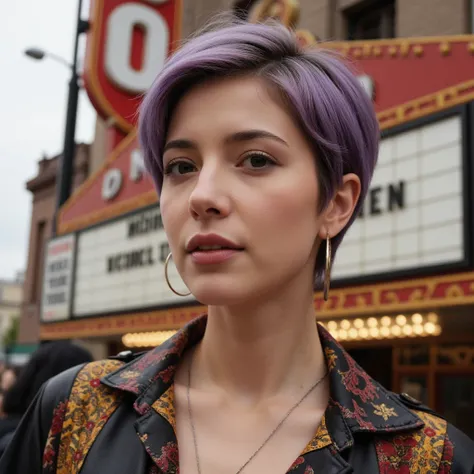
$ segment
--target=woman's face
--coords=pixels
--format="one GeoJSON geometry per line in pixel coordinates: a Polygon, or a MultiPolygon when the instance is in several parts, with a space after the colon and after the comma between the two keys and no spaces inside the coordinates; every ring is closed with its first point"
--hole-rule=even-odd
{"type": "Polygon", "coordinates": [[[305,138],[288,112],[261,79],[247,77],[226,79],[201,85],[193,89],[182,98],[172,116],[163,157],[165,174],[160,200],[163,220],[175,263],[181,276],[196,298],[204,304],[229,305],[278,294],[292,285],[312,286],[314,267],[322,220],[318,213],[318,182],[314,156],[305,138]]]}

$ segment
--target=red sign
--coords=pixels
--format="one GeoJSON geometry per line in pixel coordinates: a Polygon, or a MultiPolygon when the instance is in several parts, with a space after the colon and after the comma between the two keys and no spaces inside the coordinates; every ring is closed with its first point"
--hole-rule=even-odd
{"type": "Polygon", "coordinates": [[[373,78],[375,105],[381,127],[385,129],[416,118],[472,100],[474,91],[474,36],[468,35],[439,38],[434,37],[371,41],[337,42],[323,44],[322,47],[335,49],[343,54],[360,74],[365,74],[373,78]]]}
{"type": "Polygon", "coordinates": [[[172,52],[180,38],[181,16],[181,0],[92,0],[90,21],[91,28],[88,34],[85,69],[84,74],[85,86],[90,98],[96,109],[103,117],[111,119],[113,124],[125,132],[131,131],[135,122],[137,109],[143,93],[147,90],[162,67],[167,56],[172,52]]]}
{"type": "Polygon", "coordinates": [[[115,149],[98,172],[91,176],[76,192],[61,209],[58,218],[58,233],[63,234],[81,228],[87,227],[97,222],[106,220],[147,205],[156,202],[157,198],[151,178],[145,173],[141,151],[139,150],[135,132],[131,132],[115,149]]]}

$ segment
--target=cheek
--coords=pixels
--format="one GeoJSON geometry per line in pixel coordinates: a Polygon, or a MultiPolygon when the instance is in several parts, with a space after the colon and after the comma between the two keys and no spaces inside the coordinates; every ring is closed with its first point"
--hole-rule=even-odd
{"type": "Polygon", "coordinates": [[[174,250],[175,244],[176,246],[178,242],[179,230],[180,227],[179,222],[179,213],[175,202],[171,199],[167,199],[166,195],[160,197],[160,203],[162,220],[165,232],[169,243],[172,250],[174,250]]]}
{"type": "Polygon", "coordinates": [[[317,208],[318,204],[314,183],[309,186],[300,186],[296,189],[281,189],[269,195],[264,206],[259,209],[254,215],[263,234],[265,239],[274,252],[277,245],[279,254],[283,253],[288,254],[301,250],[306,253],[311,251],[318,232],[319,224],[317,208]]]}

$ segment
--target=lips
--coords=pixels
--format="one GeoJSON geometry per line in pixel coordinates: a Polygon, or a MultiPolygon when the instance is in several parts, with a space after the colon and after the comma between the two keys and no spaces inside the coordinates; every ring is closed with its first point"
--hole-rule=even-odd
{"type": "Polygon", "coordinates": [[[189,254],[197,251],[204,252],[208,252],[224,250],[243,250],[243,247],[234,242],[216,234],[196,234],[191,238],[186,246],[186,250],[189,254]]]}

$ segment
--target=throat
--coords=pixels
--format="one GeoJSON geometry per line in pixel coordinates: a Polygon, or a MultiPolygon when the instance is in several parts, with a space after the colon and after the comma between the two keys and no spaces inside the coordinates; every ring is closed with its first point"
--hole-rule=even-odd
{"type": "Polygon", "coordinates": [[[292,395],[303,392],[325,375],[327,369],[313,313],[301,324],[287,324],[261,325],[250,322],[245,317],[241,322],[210,311],[206,331],[202,341],[193,352],[193,380],[205,390],[222,392],[234,400],[240,400],[244,406],[258,405],[274,397],[292,395]]]}

